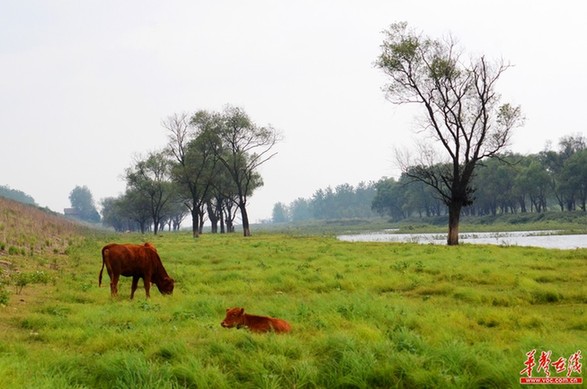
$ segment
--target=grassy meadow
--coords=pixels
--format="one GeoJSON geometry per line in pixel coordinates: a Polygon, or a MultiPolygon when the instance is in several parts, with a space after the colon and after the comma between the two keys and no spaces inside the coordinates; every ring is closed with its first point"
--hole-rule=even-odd
{"type": "Polygon", "coordinates": [[[204,235],[195,241],[187,234],[164,234],[158,237],[133,235],[88,237],[68,249],[67,255],[4,256],[20,272],[45,275],[38,283],[33,276],[18,292],[15,284],[7,285],[11,299],[0,308],[0,384],[5,388],[330,388],[517,387],[528,351],[552,351],[553,358],[567,357],[578,350],[587,351],[587,250],[551,250],[534,248],[464,245],[457,247],[405,244],[340,242],[329,236],[302,236],[262,233],[249,238],[233,235],[204,235]],[[141,283],[134,300],[130,302],[130,278],[122,278],[117,299],[110,298],[108,275],[98,289],[101,246],[112,241],[140,243],[149,240],[156,245],[167,271],[177,281],[173,296],[162,296],[155,287],[147,301],[141,283]],[[253,334],[243,330],[221,328],[226,307],[243,306],[248,313],[280,317],[292,323],[291,334],[253,334]]]}

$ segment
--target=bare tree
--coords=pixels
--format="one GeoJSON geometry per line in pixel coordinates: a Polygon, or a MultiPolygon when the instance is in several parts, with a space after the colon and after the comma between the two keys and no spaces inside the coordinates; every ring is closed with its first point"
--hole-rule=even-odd
{"type": "Polygon", "coordinates": [[[390,82],[385,88],[388,100],[395,104],[417,103],[423,110],[423,132],[439,146],[420,146],[420,158],[415,159],[415,164],[405,163],[403,170],[407,175],[432,187],[447,206],[449,215],[448,245],[457,245],[461,208],[472,204],[474,189],[471,185],[476,165],[485,158],[494,157],[508,145],[513,128],[522,124],[523,120],[520,107],[507,104],[500,105],[500,97],[495,88],[499,78],[510,66],[502,61],[492,64],[483,56],[465,61],[454,39],[450,37],[444,40],[434,40],[408,29],[407,23],[396,23],[384,32],[385,38],[381,47],[382,51],[375,64],[389,77],[390,82]],[[439,148],[442,153],[434,153],[439,148]]]}

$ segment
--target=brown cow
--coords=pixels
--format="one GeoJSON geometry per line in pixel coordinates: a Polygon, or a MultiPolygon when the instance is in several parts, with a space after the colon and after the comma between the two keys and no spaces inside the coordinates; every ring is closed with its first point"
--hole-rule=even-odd
{"type": "Polygon", "coordinates": [[[99,285],[101,286],[103,270],[105,265],[110,279],[111,295],[116,296],[118,291],[117,287],[120,275],[128,277],[133,276],[130,299],[133,299],[138,283],[139,278],[143,278],[145,290],[148,299],[150,296],[150,283],[154,283],[162,294],[172,294],[174,286],[174,280],[170,278],[163,266],[160,258],[154,246],[149,243],[143,245],[129,244],[110,244],[103,247],[102,252],[103,263],[99,276],[99,285]]]}
{"type": "Polygon", "coordinates": [[[244,313],[244,308],[234,307],[226,310],[227,313],[225,319],[221,322],[221,326],[227,328],[237,327],[238,328],[247,328],[253,332],[267,332],[274,331],[277,333],[285,333],[290,331],[291,327],[289,323],[282,319],[274,318],[263,316],[250,315],[244,313]]]}
{"type": "Polygon", "coordinates": [[[157,251],[155,246],[151,243],[150,242],[146,242],[145,244],[144,242],[144,247],[150,248],[154,250],[155,251],[157,251]]]}

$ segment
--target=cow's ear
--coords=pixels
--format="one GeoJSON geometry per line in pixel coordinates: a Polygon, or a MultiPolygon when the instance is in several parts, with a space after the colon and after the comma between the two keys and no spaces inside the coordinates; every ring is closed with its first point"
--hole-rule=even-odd
{"type": "Polygon", "coordinates": [[[227,307],[226,312],[229,312],[230,310],[230,308],[228,308],[227,307]]]}
{"type": "Polygon", "coordinates": [[[239,313],[239,315],[243,315],[244,313],[244,308],[240,308],[239,313]]]}

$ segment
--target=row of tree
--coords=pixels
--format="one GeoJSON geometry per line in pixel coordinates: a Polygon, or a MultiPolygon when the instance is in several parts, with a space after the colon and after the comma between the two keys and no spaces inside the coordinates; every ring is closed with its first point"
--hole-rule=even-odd
{"type": "MultiPolygon", "coordinates": [[[[508,154],[484,161],[478,168],[472,182],[472,204],[462,209],[465,215],[494,215],[507,213],[544,212],[549,210],[572,211],[577,210],[586,211],[587,193],[587,140],[579,135],[561,137],[558,150],[547,150],[532,155],[508,154]]],[[[356,188],[348,184],[340,185],[335,188],[320,189],[309,199],[299,198],[288,205],[279,202],[273,206],[273,222],[301,221],[315,219],[366,218],[379,215],[388,216],[397,221],[410,217],[426,217],[448,215],[448,207],[433,188],[419,180],[415,180],[408,174],[402,174],[398,179],[385,177],[377,182],[360,183],[356,188]]]]}
{"type": "Polygon", "coordinates": [[[143,232],[152,228],[156,235],[162,226],[168,225],[177,229],[187,214],[191,214],[193,236],[197,237],[201,233],[205,218],[209,219],[213,232],[230,232],[234,230],[234,219],[239,211],[245,237],[251,235],[250,225],[247,210],[247,201],[254,191],[264,184],[257,168],[275,155],[273,148],[280,139],[279,133],[271,126],[257,126],[241,108],[228,106],[221,112],[199,111],[192,115],[185,113],[171,115],[161,123],[168,133],[168,143],[162,150],[149,153],[146,157],[137,159],[134,164],[125,171],[126,191],[120,197],[103,199],[102,204],[103,223],[119,230],[139,230],[143,232]]]}
{"type": "Polygon", "coordinates": [[[577,210],[586,211],[587,191],[587,156],[586,139],[581,136],[570,136],[561,138],[559,151],[545,151],[531,156],[509,155],[500,160],[489,160],[480,169],[473,182],[477,190],[475,194],[477,198],[470,211],[479,214],[492,214],[510,212],[543,212],[547,210],[573,211],[577,210]]]}
{"type": "Polygon", "coordinates": [[[273,205],[272,218],[273,223],[296,222],[315,219],[330,219],[363,218],[374,217],[378,215],[371,209],[373,200],[376,195],[376,184],[372,182],[367,183],[361,182],[355,187],[347,183],[339,185],[334,188],[329,187],[317,190],[310,199],[300,198],[296,199],[288,205],[280,202],[273,205]]]}
{"type": "Polygon", "coordinates": [[[0,185],[0,196],[8,199],[31,205],[36,205],[35,201],[33,197],[19,190],[13,189],[8,186],[0,185]]]}

